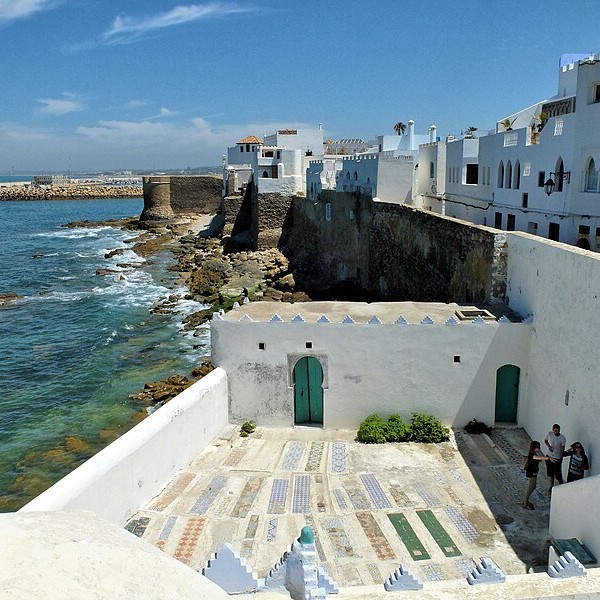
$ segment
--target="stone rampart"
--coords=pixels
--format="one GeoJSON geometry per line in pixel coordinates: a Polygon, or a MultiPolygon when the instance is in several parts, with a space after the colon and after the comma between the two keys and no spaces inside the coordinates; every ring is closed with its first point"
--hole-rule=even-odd
{"type": "Polygon", "coordinates": [[[89,199],[118,198],[138,198],[142,196],[142,190],[140,186],[121,186],[86,184],[71,184],[62,186],[42,186],[26,185],[0,187],[0,201],[23,201],[89,199]]]}
{"type": "Polygon", "coordinates": [[[141,221],[168,219],[181,214],[189,214],[193,213],[206,214],[216,213],[220,209],[222,193],[222,181],[221,177],[205,175],[207,176],[149,176],[143,178],[144,209],[141,216],[141,221]]]}

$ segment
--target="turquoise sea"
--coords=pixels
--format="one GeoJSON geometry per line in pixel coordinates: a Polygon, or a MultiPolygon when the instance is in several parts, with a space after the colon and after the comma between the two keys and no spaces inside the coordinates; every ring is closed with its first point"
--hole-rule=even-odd
{"type": "Polygon", "coordinates": [[[185,315],[203,307],[192,301],[180,301],[177,314],[155,315],[149,311],[153,304],[171,294],[186,292],[176,288],[176,275],[166,269],[175,260],[170,252],[146,260],[141,268],[119,267],[118,263],[143,262],[129,248],[136,233],[108,227],[62,228],[63,223],[82,220],[101,221],[108,219],[139,215],[144,205],[141,199],[41,202],[0,202],[3,231],[0,240],[0,293],[16,292],[24,298],[0,309],[0,511],[16,509],[133,425],[133,415],[143,407],[127,397],[148,382],[176,373],[188,374],[208,352],[208,330],[198,338],[182,332],[181,322],[185,315]],[[125,252],[107,260],[105,253],[121,247],[125,252]],[[98,275],[97,269],[115,269],[116,274],[98,275]]]}

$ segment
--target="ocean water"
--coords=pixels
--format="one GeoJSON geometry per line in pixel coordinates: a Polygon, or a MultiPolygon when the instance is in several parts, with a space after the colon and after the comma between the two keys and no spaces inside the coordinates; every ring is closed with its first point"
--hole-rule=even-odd
{"type": "Polygon", "coordinates": [[[208,330],[198,338],[182,332],[182,318],[203,306],[192,301],[180,301],[177,314],[157,315],[148,311],[155,303],[173,293],[185,293],[176,287],[175,274],[166,270],[174,260],[169,251],[145,261],[131,251],[131,240],[137,233],[109,227],[62,228],[66,222],[86,220],[96,221],[139,215],[144,205],[139,199],[44,202],[0,202],[3,231],[0,240],[0,293],[15,292],[25,297],[0,309],[0,511],[15,510],[134,424],[134,416],[143,406],[128,398],[146,382],[161,379],[174,373],[188,374],[208,352],[208,330]],[[124,248],[124,253],[107,260],[104,254],[116,248],[124,248]],[[140,268],[117,267],[117,263],[142,263],[140,268]],[[97,275],[97,269],[115,269],[117,274],[97,275]]]}

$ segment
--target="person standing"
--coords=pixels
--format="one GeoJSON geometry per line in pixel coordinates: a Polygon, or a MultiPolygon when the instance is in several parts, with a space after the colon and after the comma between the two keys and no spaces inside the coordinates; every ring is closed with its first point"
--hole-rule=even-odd
{"type": "Polygon", "coordinates": [[[566,445],[566,438],[560,431],[560,426],[557,424],[553,424],[552,429],[545,438],[544,441],[549,451],[548,456],[556,460],[547,462],[547,474],[549,482],[549,491],[551,492],[555,479],[558,484],[564,484],[562,473],[562,461],[566,445]]]}
{"type": "Polygon", "coordinates": [[[567,476],[567,482],[577,481],[584,477],[584,471],[589,469],[589,461],[583,446],[580,442],[574,442],[568,450],[564,452],[564,456],[571,456],[567,476]]]}
{"type": "Polygon", "coordinates": [[[537,477],[541,460],[542,461],[548,461],[547,465],[555,459],[553,459],[544,455],[541,451],[541,447],[540,442],[535,440],[530,443],[529,451],[527,458],[525,471],[528,482],[523,503],[523,507],[534,511],[534,506],[529,500],[531,495],[535,489],[537,484],[537,477]]]}

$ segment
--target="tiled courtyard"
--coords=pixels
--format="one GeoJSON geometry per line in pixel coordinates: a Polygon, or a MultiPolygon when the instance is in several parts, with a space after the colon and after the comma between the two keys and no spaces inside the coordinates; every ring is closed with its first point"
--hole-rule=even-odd
{"type": "Polygon", "coordinates": [[[536,511],[526,511],[520,505],[527,479],[518,464],[530,441],[523,429],[495,429],[490,437],[455,431],[451,442],[430,445],[412,444],[363,445],[354,441],[356,431],[326,431],[310,428],[280,429],[259,429],[249,437],[240,438],[238,428],[231,427],[128,522],[127,529],[197,570],[202,568],[222,544],[229,541],[260,577],[264,577],[308,523],[315,531],[319,562],[327,567],[334,580],[345,586],[369,586],[382,583],[400,564],[424,581],[464,579],[482,557],[489,557],[507,574],[525,574],[530,568],[545,564],[549,501],[545,477],[540,476],[533,498],[536,511]]]}

